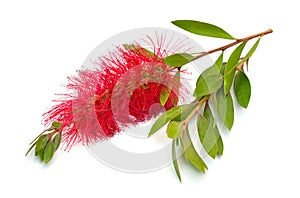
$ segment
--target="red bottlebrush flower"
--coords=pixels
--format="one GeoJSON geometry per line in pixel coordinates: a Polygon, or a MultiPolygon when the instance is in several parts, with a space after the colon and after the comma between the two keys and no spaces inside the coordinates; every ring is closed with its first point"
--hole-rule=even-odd
{"type": "Polygon", "coordinates": [[[179,79],[175,75],[178,69],[167,66],[163,61],[163,58],[176,52],[182,43],[175,45],[170,49],[165,49],[162,42],[157,42],[157,46],[149,37],[148,40],[153,44],[151,52],[143,48],[138,44],[124,46],[116,48],[116,51],[112,53],[108,56],[100,57],[96,64],[100,67],[95,70],[82,70],[78,72],[78,76],[68,78],[69,82],[66,88],[72,92],[71,94],[61,94],[62,99],[54,101],[59,103],[54,106],[47,112],[43,115],[45,125],[49,125],[54,121],[63,123],[59,130],[62,132],[62,140],[65,144],[65,149],[68,150],[76,143],[80,142],[84,144],[89,144],[100,140],[104,140],[109,138],[121,131],[121,128],[149,120],[163,111],[171,108],[177,105],[179,93],[179,79]],[[170,89],[170,94],[164,106],[160,105],[160,94],[170,89]]]}

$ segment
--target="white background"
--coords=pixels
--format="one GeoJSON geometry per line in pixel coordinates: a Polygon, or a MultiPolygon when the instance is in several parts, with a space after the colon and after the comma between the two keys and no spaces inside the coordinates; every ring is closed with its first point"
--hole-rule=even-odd
{"type": "MultiPolygon", "coordinates": [[[[157,196],[206,197],[252,197],[256,196],[281,197],[299,197],[300,170],[299,147],[300,132],[299,127],[299,60],[299,11],[296,1],[262,1],[254,0],[245,2],[239,1],[164,1],[160,0],[138,1],[54,1],[12,1],[0,1],[0,61],[1,69],[0,78],[1,96],[0,100],[1,146],[0,180],[1,184],[0,197],[93,197],[108,196],[153,197],[157,196]],[[107,38],[120,32],[134,28],[158,26],[176,30],[186,33],[171,25],[170,21],[177,19],[192,19],[217,24],[238,38],[273,28],[274,33],[263,38],[251,62],[249,77],[252,81],[252,99],[247,110],[240,110],[236,115],[235,124],[232,131],[223,133],[225,146],[224,156],[220,159],[208,162],[209,170],[204,176],[186,167],[182,167],[183,184],[179,183],[171,166],[158,171],[145,174],[128,174],[111,169],[95,160],[82,146],[75,147],[68,153],[59,150],[50,166],[42,165],[31,157],[25,159],[24,154],[32,138],[42,130],[41,115],[52,104],[51,100],[69,75],[74,74],[91,51],[107,38]]],[[[186,32],[208,50],[228,41],[195,36],[186,32]]]]}

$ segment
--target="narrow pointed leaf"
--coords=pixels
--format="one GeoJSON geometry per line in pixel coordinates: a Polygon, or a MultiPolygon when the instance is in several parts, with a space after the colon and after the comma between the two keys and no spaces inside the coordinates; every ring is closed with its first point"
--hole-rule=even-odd
{"type": "Polygon", "coordinates": [[[239,71],[236,75],[234,83],[234,91],[238,102],[242,107],[247,108],[248,105],[250,100],[251,94],[251,85],[249,80],[245,73],[241,71],[239,71]]]}
{"type": "Polygon", "coordinates": [[[177,21],[172,21],[173,24],[189,32],[199,35],[211,37],[227,39],[234,39],[232,40],[236,39],[228,33],[226,31],[219,27],[211,24],[197,21],[191,20],[175,20],[177,21]]]}
{"type": "Polygon", "coordinates": [[[181,105],[181,111],[180,115],[176,116],[173,120],[172,118],[172,121],[176,121],[179,122],[184,121],[187,117],[192,111],[195,107],[195,105],[193,104],[183,104],[185,105],[181,105]]]}
{"type": "Polygon", "coordinates": [[[217,109],[221,120],[226,127],[227,127],[230,131],[232,127],[234,122],[234,110],[233,101],[230,92],[226,95],[224,95],[224,93],[222,89],[219,89],[219,90],[216,95],[217,101],[217,109]]]}
{"type": "Polygon", "coordinates": [[[221,69],[222,68],[223,60],[223,53],[224,55],[223,51],[216,61],[214,65],[219,69],[219,74],[221,69]]]}
{"type": "Polygon", "coordinates": [[[168,137],[174,139],[172,138],[176,138],[180,137],[180,136],[182,132],[182,123],[180,122],[172,121],[168,124],[167,131],[167,135],[168,137]]]}
{"type": "Polygon", "coordinates": [[[205,118],[201,115],[199,115],[197,120],[198,132],[199,138],[202,145],[205,150],[213,159],[216,157],[217,153],[217,145],[216,145],[218,136],[217,138],[214,133],[214,131],[213,122],[210,122],[205,118]]]}
{"type": "Polygon", "coordinates": [[[203,173],[208,169],[205,163],[198,154],[194,147],[194,146],[188,134],[188,130],[186,127],[186,133],[184,133],[181,139],[182,144],[184,152],[184,155],[187,160],[195,167],[203,173]]]}
{"type": "Polygon", "coordinates": [[[160,102],[163,107],[166,103],[170,95],[171,91],[174,88],[175,90],[178,86],[179,88],[180,80],[180,71],[177,71],[173,79],[173,84],[170,85],[174,85],[173,86],[165,87],[162,88],[160,95],[160,102]],[[176,87],[172,87],[174,86],[175,86],[176,87]]]}
{"type": "Polygon", "coordinates": [[[253,54],[257,48],[260,41],[260,38],[262,37],[260,37],[251,48],[244,58],[242,59],[247,60],[253,55],[253,54]]]}
{"type": "Polygon", "coordinates": [[[25,155],[26,157],[28,154],[33,148],[36,144],[37,143],[33,143],[27,151],[25,155]]]}
{"type": "Polygon", "coordinates": [[[155,133],[160,129],[167,123],[171,120],[180,115],[181,115],[182,109],[183,109],[185,105],[180,105],[182,106],[177,106],[170,109],[160,116],[152,126],[152,127],[148,135],[148,137],[149,137],[155,133]]]}
{"type": "Polygon", "coordinates": [[[180,67],[192,61],[194,58],[193,56],[187,53],[178,53],[180,54],[175,54],[168,56],[164,58],[164,62],[168,65],[174,67],[180,67]]]}
{"type": "Polygon", "coordinates": [[[220,157],[223,153],[224,148],[223,141],[217,126],[215,126],[214,129],[215,129],[215,133],[218,134],[217,147],[218,147],[217,152],[217,153],[220,157]]]}
{"type": "Polygon", "coordinates": [[[163,107],[165,105],[169,97],[171,92],[171,88],[163,87],[161,92],[160,95],[160,103],[163,107]]]}
{"type": "MultiPolygon", "coordinates": [[[[222,155],[223,151],[223,143],[222,138],[219,132],[218,128],[216,124],[216,119],[212,113],[211,109],[208,103],[205,106],[203,114],[203,116],[209,123],[209,124],[213,126],[212,133],[213,131],[214,136],[216,139],[216,144],[213,146],[216,146],[216,154],[218,155],[222,155]]],[[[215,94],[211,97],[216,99],[215,94]]]]}
{"type": "MultiPolygon", "coordinates": [[[[172,153],[173,165],[177,176],[180,182],[181,182],[181,176],[178,165],[177,157],[176,155],[175,140],[173,140],[172,143],[172,153]]],[[[178,140],[177,138],[176,140],[178,140]]]]}
{"type": "Polygon", "coordinates": [[[236,69],[237,65],[238,67],[238,62],[240,58],[240,57],[245,45],[246,45],[246,42],[244,42],[238,46],[232,53],[229,58],[225,68],[224,75],[224,90],[225,94],[228,94],[231,88],[233,81],[236,69]]]}

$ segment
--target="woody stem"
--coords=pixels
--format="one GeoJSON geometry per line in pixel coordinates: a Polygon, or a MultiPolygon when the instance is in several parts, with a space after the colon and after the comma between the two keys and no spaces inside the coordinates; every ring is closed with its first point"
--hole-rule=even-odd
{"type": "Polygon", "coordinates": [[[244,38],[238,39],[235,41],[226,45],[210,50],[206,52],[204,52],[197,56],[195,56],[193,60],[196,60],[200,58],[213,53],[219,51],[223,51],[242,42],[251,40],[251,39],[266,35],[272,33],[273,31],[274,30],[271,29],[267,30],[263,32],[258,33],[244,38]]]}

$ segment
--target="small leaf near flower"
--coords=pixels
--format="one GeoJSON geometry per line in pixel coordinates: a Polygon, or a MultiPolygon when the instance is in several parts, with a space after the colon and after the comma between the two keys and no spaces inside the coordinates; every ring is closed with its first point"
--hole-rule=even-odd
{"type": "Polygon", "coordinates": [[[181,106],[172,107],[174,108],[170,109],[160,116],[152,126],[152,127],[148,135],[148,137],[149,137],[155,133],[167,123],[171,120],[181,115],[183,108],[185,108],[186,105],[179,105],[181,106]]]}
{"type": "Polygon", "coordinates": [[[129,50],[136,53],[146,53],[146,54],[151,56],[152,57],[156,56],[154,53],[147,49],[137,45],[131,44],[125,44],[123,45],[125,49],[129,50]]]}
{"type": "Polygon", "coordinates": [[[62,123],[60,122],[53,122],[52,125],[53,128],[57,130],[61,128],[60,127],[62,126],[62,123]]]}
{"type": "Polygon", "coordinates": [[[164,62],[168,65],[174,67],[180,67],[192,61],[194,58],[193,56],[187,53],[177,53],[179,54],[174,54],[166,57],[164,58],[164,62]]]}

